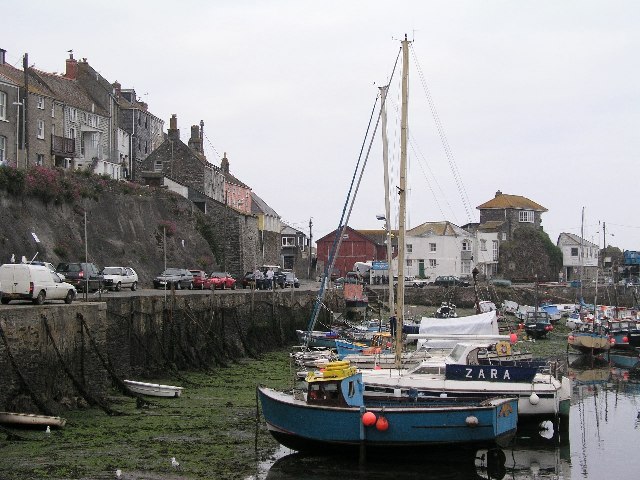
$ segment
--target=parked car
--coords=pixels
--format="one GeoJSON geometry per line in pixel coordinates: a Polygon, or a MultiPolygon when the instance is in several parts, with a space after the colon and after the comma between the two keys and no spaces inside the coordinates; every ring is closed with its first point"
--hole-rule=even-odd
{"type": "Polygon", "coordinates": [[[506,279],[496,278],[494,278],[490,280],[490,284],[495,286],[502,287],[510,287],[512,286],[512,282],[510,280],[506,279]]]}
{"type": "Polygon", "coordinates": [[[213,280],[207,276],[205,271],[194,269],[189,270],[193,276],[193,287],[196,289],[200,289],[202,290],[207,289],[211,289],[213,284],[213,280]]]}
{"type": "MultiPolygon", "coordinates": [[[[53,264],[49,262],[39,261],[32,261],[28,264],[35,265],[46,266],[51,272],[56,273],[56,268],[53,264]]],[[[64,275],[63,275],[59,273],[62,277],[63,282],[65,280],[64,275]]]]}
{"type": "Polygon", "coordinates": [[[453,286],[457,286],[466,287],[471,286],[469,282],[458,277],[450,275],[451,276],[437,276],[433,284],[436,286],[446,286],[444,287],[453,286]]]}
{"type": "Polygon", "coordinates": [[[138,276],[134,269],[130,267],[104,267],[101,272],[104,287],[111,290],[119,291],[123,288],[129,288],[133,291],[137,290],[138,280],[138,276]]]}
{"type": "Polygon", "coordinates": [[[425,287],[429,283],[428,279],[424,279],[415,277],[405,277],[405,286],[415,287],[417,288],[421,288],[425,287]]]}
{"type": "Polygon", "coordinates": [[[212,272],[209,276],[212,282],[212,288],[217,289],[236,289],[236,279],[226,272],[212,272]]]}
{"type": "Polygon", "coordinates": [[[292,288],[290,287],[298,288],[300,287],[300,283],[298,278],[297,278],[293,272],[287,272],[285,275],[285,280],[284,284],[285,288],[292,288]]]}
{"type": "Polygon", "coordinates": [[[264,289],[265,287],[262,272],[259,277],[256,283],[254,272],[247,272],[244,276],[241,283],[243,289],[249,288],[264,289]]]}
{"type": "Polygon", "coordinates": [[[2,304],[7,304],[12,300],[29,300],[38,305],[42,305],[45,300],[63,300],[68,304],[72,303],[77,293],[76,288],[69,283],[63,281],[60,275],[51,271],[48,267],[40,265],[21,264],[5,264],[0,266],[0,282],[2,290],[0,294],[0,300],[2,304]]]}
{"type": "Polygon", "coordinates": [[[178,268],[169,268],[153,279],[154,288],[160,288],[167,289],[173,286],[177,290],[184,288],[193,289],[193,276],[190,270],[178,268]]]}
{"type": "MultiPolygon", "coordinates": [[[[260,270],[266,278],[266,272],[270,269],[274,272],[273,279],[273,288],[281,287],[279,288],[285,288],[286,273],[282,271],[281,267],[276,265],[263,265],[260,270]]],[[[266,282],[263,284],[266,289],[266,282]]]]}
{"type": "Polygon", "coordinates": [[[98,268],[94,263],[76,262],[64,262],[57,265],[56,272],[64,275],[66,282],[74,286],[78,292],[84,292],[87,286],[89,291],[96,291],[100,289],[103,283],[103,279],[99,272],[98,268]]]}

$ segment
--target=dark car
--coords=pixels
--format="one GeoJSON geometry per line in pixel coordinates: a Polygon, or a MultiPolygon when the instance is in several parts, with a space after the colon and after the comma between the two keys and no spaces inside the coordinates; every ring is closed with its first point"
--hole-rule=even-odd
{"type": "Polygon", "coordinates": [[[436,286],[446,286],[444,287],[455,286],[467,287],[471,284],[469,282],[460,278],[456,276],[448,275],[450,276],[437,276],[433,284],[436,286]]]}
{"type": "Polygon", "coordinates": [[[56,272],[64,275],[66,282],[74,286],[78,292],[84,292],[87,287],[89,291],[97,291],[102,287],[103,281],[103,277],[94,263],[76,262],[65,262],[63,263],[59,263],[56,269],[56,272]]]}
{"type": "Polygon", "coordinates": [[[193,276],[193,288],[198,289],[211,289],[213,283],[212,279],[207,276],[206,272],[200,270],[194,269],[189,270],[193,276]]]}
{"type": "MultiPolygon", "coordinates": [[[[270,268],[273,272],[273,288],[281,287],[279,288],[285,288],[286,273],[281,270],[281,267],[274,265],[265,265],[260,268],[260,270],[263,274],[265,279],[267,278],[267,272],[270,268]]],[[[265,280],[264,285],[266,289],[267,283],[265,280]]]]}
{"type": "Polygon", "coordinates": [[[264,276],[260,271],[258,280],[256,280],[254,272],[247,272],[244,276],[241,283],[243,289],[250,288],[261,289],[265,289],[264,276]]]}
{"type": "Polygon", "coordinates": [[[173,287],[177,290],[184,288],[193,289],[193,275],[188,269],[173,268],[169,268],[153,279],[154,288],[160,288],[167,289],[173,287]]]}
{"type": "Polygon", "coordinates": [[[292,288],[290,287],[298,288],[300,287],[300,283],[298,278],[297,278],[293,272],[287,272],[285,275],[285,280],[284,284],[285,288],[292,288]]]}
{"type": "Polygon", "coordinates": [[[551,322],[550,316],[545,310],[539,310],[526,312],[525,318],[523,323],[526,332],[529,337],[538,339],[546,337],[553,329],[551,322]]]}

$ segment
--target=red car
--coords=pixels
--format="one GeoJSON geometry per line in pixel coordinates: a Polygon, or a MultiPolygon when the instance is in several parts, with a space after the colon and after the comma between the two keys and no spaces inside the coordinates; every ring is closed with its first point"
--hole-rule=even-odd
{"type": "Polygon", "coordinates": [[[193,274],[193,288],[202,290],[207,289],[211,289],[214,283],[212,279],[207,276],[206,272],[199,270],[194,269],[189,271],[193,274]]]}
{"type": "Polygon", "coordinates": [[[221,272],[213,272],[208,276],[211,281],[214,289],[236,289],[236,279],[232,277],[229,273],[221,272]]]}

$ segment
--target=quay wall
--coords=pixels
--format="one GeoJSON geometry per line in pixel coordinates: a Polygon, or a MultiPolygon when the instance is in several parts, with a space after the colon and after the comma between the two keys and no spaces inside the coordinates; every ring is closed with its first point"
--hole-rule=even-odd
{"type": "MultiPolygon", "coordinates": [[[[266,351],[297,343],[295,329],[305,329],[317,294],[311,291],[288,290],[273,292],[252,291],[205,295],[196,294],[114,297],[98,302],[75,302],[71,305],[59,304],[34,305],[14,303],[0,307],[0,410],[40,413],[54,415],[62,413],[65,409],[96,405],[108,411],[107,397],[113,388],[122,388],[122,379],[168,378],[180,382],[180,371],[215,369],[241,357],[257,357],[266,351]]],[[[331,293],[324,303],[340,309],[338,295],[331,293]]]]}

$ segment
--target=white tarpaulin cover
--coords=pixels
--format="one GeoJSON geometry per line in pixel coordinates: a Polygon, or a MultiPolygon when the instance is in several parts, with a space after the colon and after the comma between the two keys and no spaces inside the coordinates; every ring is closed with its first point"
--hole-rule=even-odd
{"type": "MultiPolygon", "coordinates": [[[[419,329],[419,334],[438,335],[499,335],[497,316],[496,310],[471,316],[444,319],[428,317],[422,317],[419,329]]],[[[418,340],[418,348],[452,348],[460,341],[452,339],[440,340],[430,339],[428,340],[418,340]]]]}

